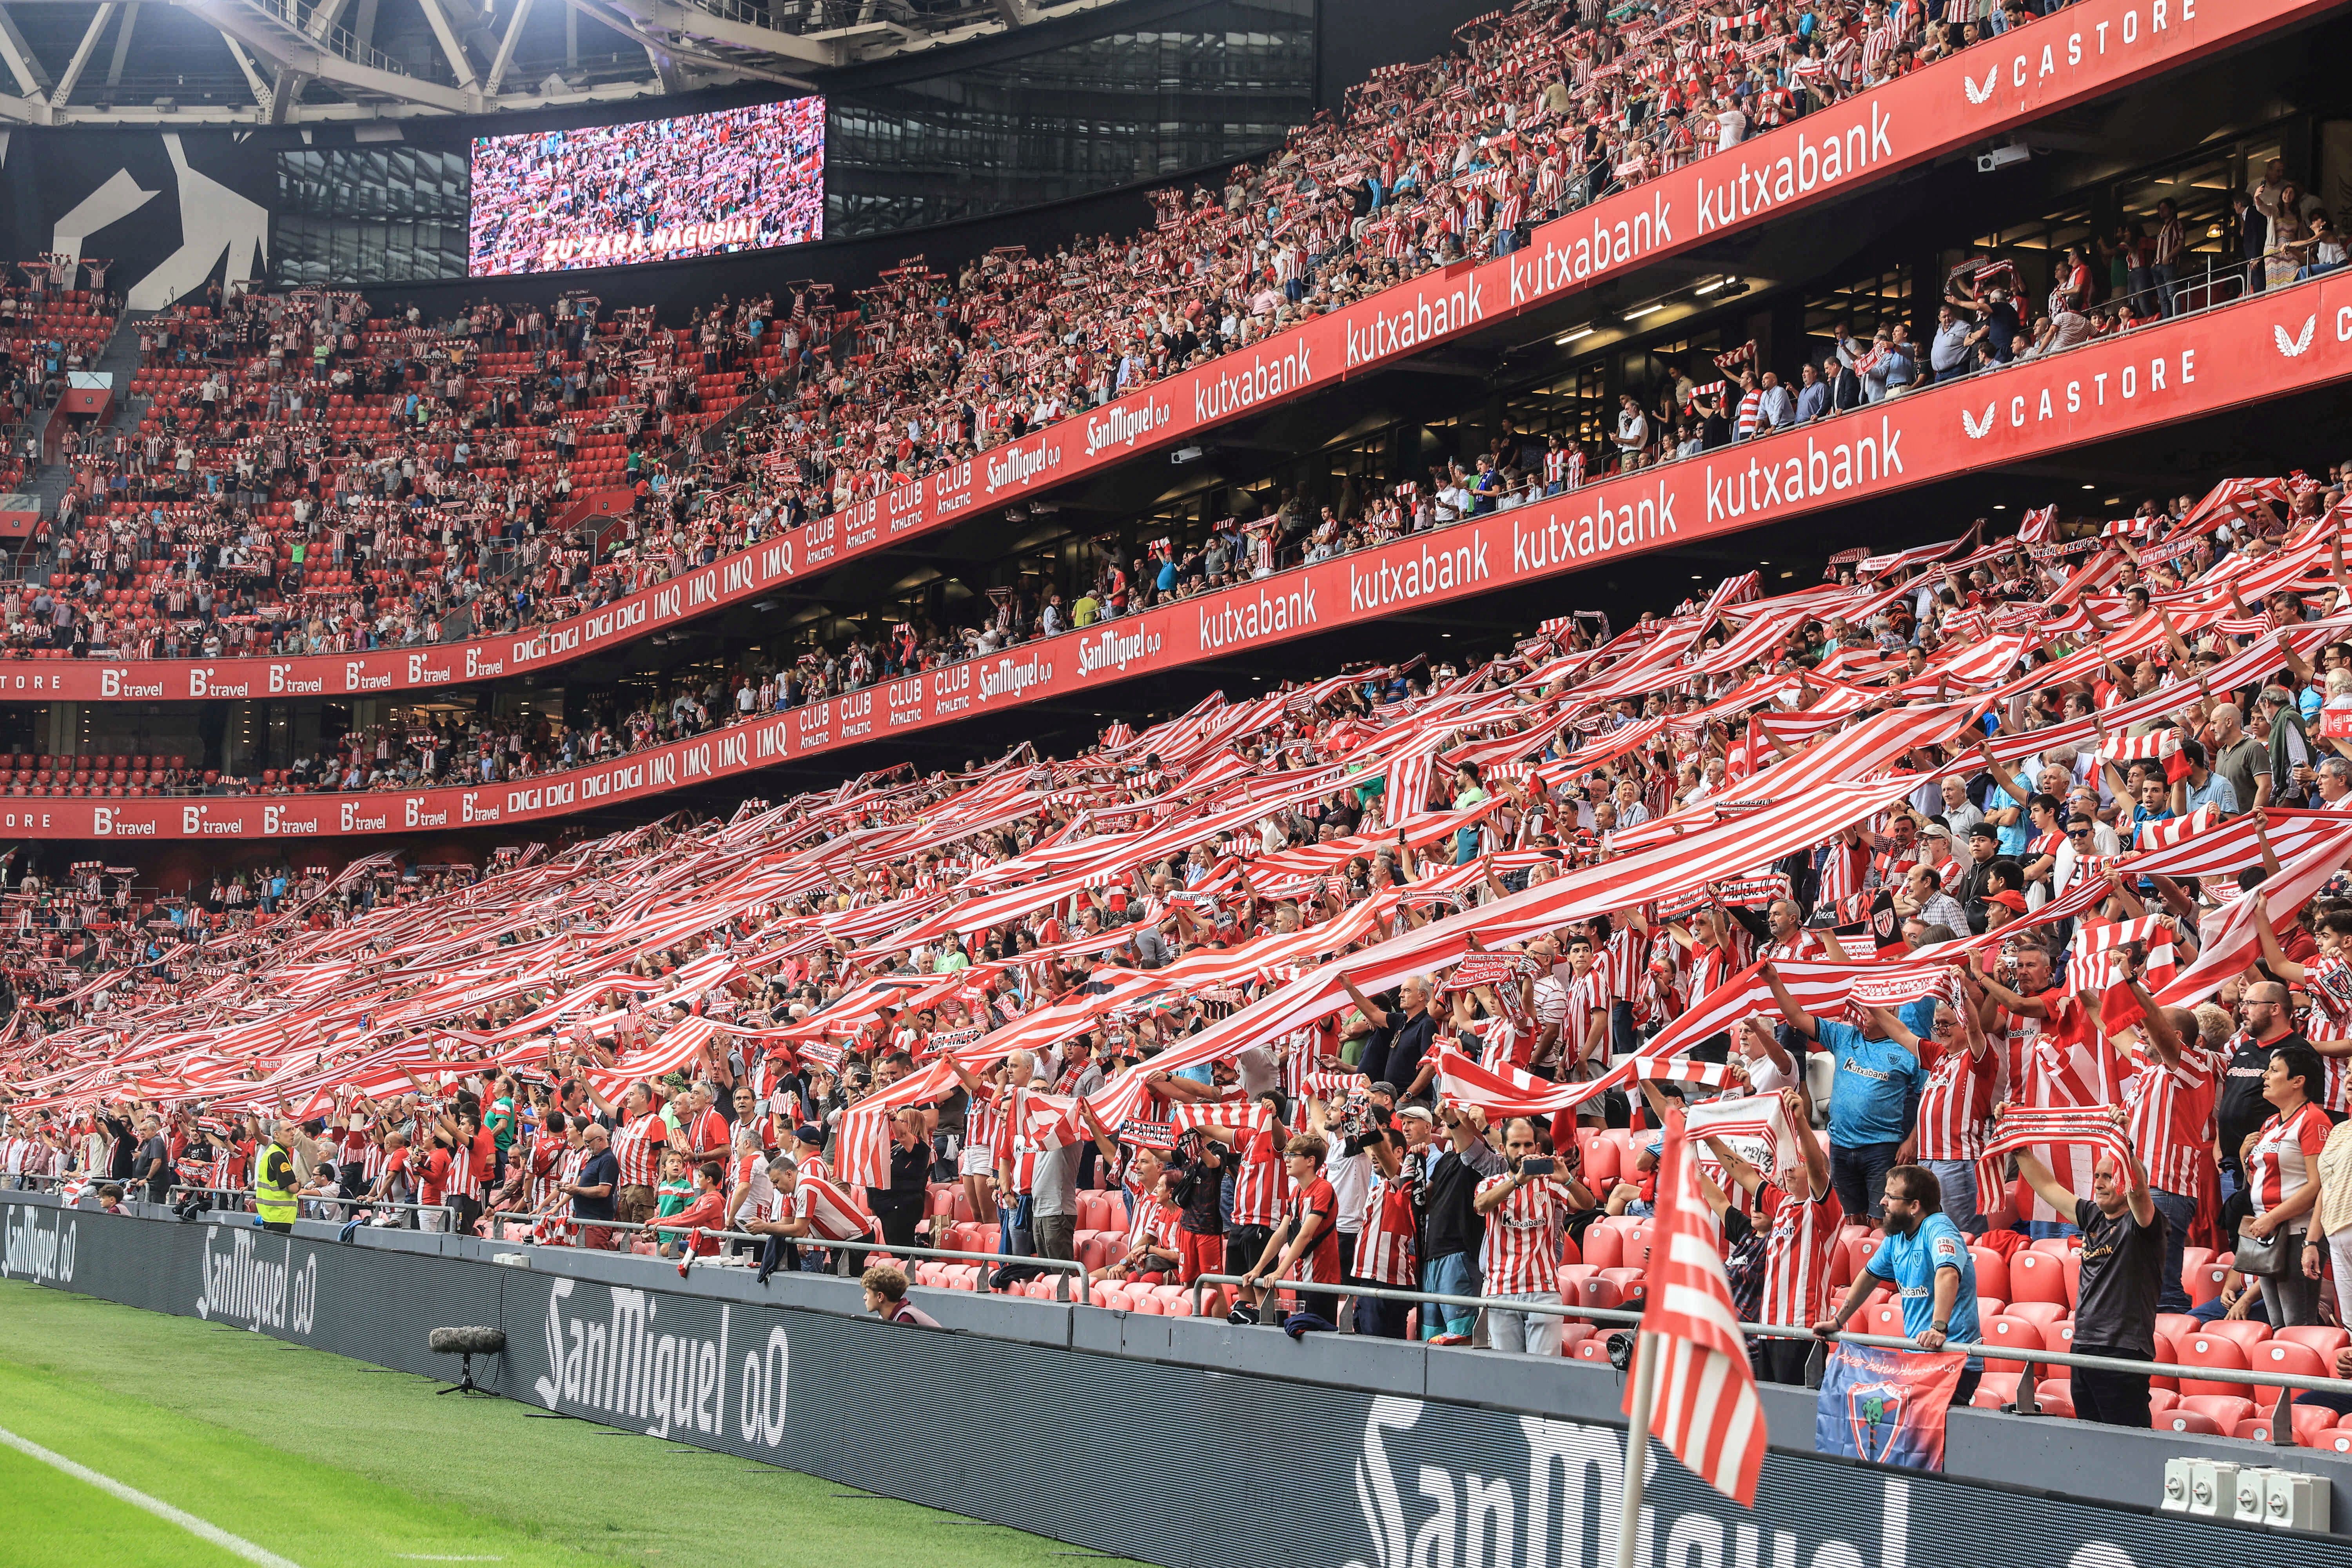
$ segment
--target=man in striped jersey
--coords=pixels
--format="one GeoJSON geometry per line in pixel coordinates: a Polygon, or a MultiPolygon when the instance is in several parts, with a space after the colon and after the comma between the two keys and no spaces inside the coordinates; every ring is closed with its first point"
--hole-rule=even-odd
{"type": "Polygon", "coordinates": [[[650,1087],[641,1081],[630,1085],[618,1110],[590,1085],[586,1091],[598,1110],[604,1114],[610,1134],[610,1150],[619,1163],[620,1174],[614,1200],[614,1216],[625,1223],[641,1223],[653,1217],[662,1151],[670,1141],[668,1125],[656,1110],[650,1087]]]}
{"type": "MultiPolygon", "coordinates": [[[[1407,1127],[1418,1129],[1425,1139],[1428,1123],[1426,1111],[1413,1107],[1414,1112],[1400,1116],[1393,1130],[1374,1127],[1366,1134],[1365,1152],[1372,1163],[1353,1261],[1354,1278],[1377,1288],[1411,1290],[1418,1285],[1416,1259],[1415,1168],[1407,1164],[1407,1127]]],[[[1355,1307],[1357,1333],[1396,1340],[1406,1338],[1411,1303],[1359,1296],[1355,1307]]]]}
{"type": "MultiPolygon", "coordinates": [[[[767,1163],[772,1192],[766,1215],[745,1224],[746,1232],[785,1241],[806,1241],[817,1245],[863,1239],[873,1227],[846,1190],[827,1178],[803,1173],[791,1156],[779,1155],[767,1163]]],[[[856,1260],[864,1255],[845,1249],[834,1248],[832,1272],[845,1276],[858,1272],[856,1260]]],[[[817,1272],[817,1252],[803,1248],[801,1268],[817,1272]]],[[[763,1255],[761,1276],[772,1270],[773,1262],[763,1255]]]]}
{"type": "MultiPolygon", "coordinates": [[[[1828,1156],[1811,1126],[1801,1092],[1792,1089],[1782,1090],[1785,1119],[1801,1150],[1802,1168],[1796,1192],[1787,1191],[1758,1171],[1719,1138],[1708,1136],[1706,1142],[1729,1180],[1748,1193],[1759,1220],[1770,1226],[1766,1243],[1764,1284],[1759,1321],[1775,1326],[1808,1329],[1827,1310],[1832,1254],[1845,1215],[1831,1182],[1828,1156]]],[[[1758,1376],[1779,1384],[1803,1385],[1811,1347],[1807,1341],[1774,1338],[1753,1341],[1748,1351],[1758,1376]]]]}
{"type": "Polygon", "coordinates": [[[1283,1119],[1281,1097],[1269,1093],[1260,1098],[1258,1114],[1229,1125],[1205,1121],[1199,1124],[1201,1134],[1236,1151],[1240,1156],[1234,1188],[1232,1209],[1224,1237],[1224,1255],[1229,1263],[1253,1263],[1262,1258],[1293,1194],[1284,1162],[1292,1133],[1283,1119]]]}
{"type": "Polygon", "coordinates": [[[1928,1039],[1922,1042],[1924,1065],[1928,1070],[1911,1134],[1895,1159],[1898,1164],[1917,1162],[1937,1176],[1946,1215],[1967,1236],[1981,1236],[1987,1227],[1979,1212],[1974,1171],[1997,1093],[2000,1062],[1979,1022],[1982,990],[1963,975],[1969,1001],[1958,1009],[1947,999],[1936,1000],[1928,1039]]]}
{"type": "MultiPolygon", "coordinates": [[[[1559,1304],[1559,1241],[1568,1214],[1597,1207],[1591,1194],[1572,1177],[1560,1177],[1555,1159],[1540,1154],[1537,1131],[1531,1119],[1515,1118],[1506,1122],[1504,1151],[1507,1170],[1484,1178],[1475,1188],[1472,1208],[1486,1222],[1481,1258],[1485,1295],[1538,1305],[1559,1304]]],[[[1490,1349],[1546,1356],[1558,1355],[1562,1321],[1559,1314],[1491,1308],[1485,1311],[1490,1349]]]]}

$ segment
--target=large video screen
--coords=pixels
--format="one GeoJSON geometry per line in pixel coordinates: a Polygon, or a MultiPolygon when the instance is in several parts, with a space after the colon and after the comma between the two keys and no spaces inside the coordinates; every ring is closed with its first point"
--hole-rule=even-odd
{"type": "Polygon", "coordinates": [[[651,121],[473,139],[467,271],[477,277],[577,269],[788,246],[823,237],[825,103],[815,97],[651,121]]]}

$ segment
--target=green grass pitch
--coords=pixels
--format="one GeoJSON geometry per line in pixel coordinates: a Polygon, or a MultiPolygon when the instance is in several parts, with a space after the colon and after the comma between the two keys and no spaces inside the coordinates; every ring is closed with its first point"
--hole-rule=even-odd
{"type": "MultiPolygon", "coordinates": [[[[518,1402],[436,1398],[437,1383],[242,1331],[14,1282],[0,1282],[0,1429],[173,1507],[299,1568],[397,1568],[418,1562],[495,1562],[511,1568],[614,1563],[765,1568],[835,1562],[867,1568],[1061,1567],[1093,1555],[1040,1537],[885,1499],[845,1495],[842,1484],[576,1420],[531,1417],[518,1402]]],[[[14,1568],[229,1568],[253,1561],[12,1447],[0,1446],[0,1561],[14,1568]]]]}

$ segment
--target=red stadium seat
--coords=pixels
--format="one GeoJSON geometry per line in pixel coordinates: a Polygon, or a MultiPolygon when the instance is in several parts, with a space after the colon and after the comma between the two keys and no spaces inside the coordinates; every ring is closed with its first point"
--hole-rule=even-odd
{"type": "Polygon", "coordinates": [[[2319,1352],[2303,1343],[2274,1338],[2261,1342],[2252,1347],[2248,1357],[2250,1368],[2258,1372],[2317,1378],[2332,1376],[2332,1369],[2319,1352]]]}
{"type": "Polygon", "coordinates": [[[1630,1306],[1640,1303],[1646,1299],[1646,1285],[1643,1270],[1632,1268],[1620,1268],[1601,1270],[1596,1279],[1616,1286],[1621,1301],[1630,1306]]]}
{"type": "MultiPolygon", "coordinates": [[[[2213,1333],[2200,1333],[2182,1342],[2179,1348],[2180,1363],[2217,1374],[2247,1370],[2249,1365],[2247,1354],[2233,1339],[2213,1333]]],[[[2217,1375],[2180,1380],[2184,1405],[2192,1396],[2242,1394],[2251,1385],[2217,1375]]]]}
{"type": "Polygon", "coordinates": [[[2231,1430],[2237,1423],[2252,1418],[2256,1413],[2254,1402],[2249,1398],[2221,1395],[2184,1395],[2175,1409],[2202,1414],[2212,1419],[2220,1429],[2225,1432],[2231,1430]]]}
{"type": "Polygon", "coordinates": [[[1999,1410],[2014,1404],[2020,1374],[2014,1372],[2001,1373],[1988,1371],[1981,1376],[1978,1387],[1969,1402],[1973,1408],[1999,1410]]]}
{"type": "Polygon", "coordinates": [[[2227,1266],[2216,1263],[2208,1263],[2191,1267],[2184,1267],[2183,1285],[2194,1306],[2202,1306],[2214,1300],[2220,1295],[2231,1272],[2227,1266]]]}
{"type": "Polygon", "coordinates": [[[2257,1347],[2272,1338],[2272,1331],[2269,1325],[2254,1320],[2229,1320],[2225,1319],[2208,1326],[2206,1332],[2221,1336],[2236,1342],[2251,1358],[2257,1347]]]}
{"type": "MultiPolygon", "coordinates": [[[[1980,1341],[1988,1346],[1998,1346],[2019,1351],[2039,1351],[2046,1348],[2041,1331],[2036,1325],[2021,1318],[2000,1316],[1979,1323],[1980,1341]]],[[[1985,1361],[1985,1371],[2022,1372],[2026,1363],[2021,1360],[1988,1356],[1985,1361]]]]}
{"type": "Polygon", "coordinates": [[[2036,1300],[2028,1300],[2013,1304],[2009,1314],[2030,1322],[2043,1331],[2047,1349],[2049,1331],[2057,1324],[2068,1317],[2069,1313],[2063,1304],[2036,1300]]]}
{"type": "Polygon", "coordinates": [[[2015,1255],[2010,1261],[2011,1300],[2012,1303],[2037,1301],[2057,1304],[2063,1308],[2071,1306],[2067,1294],[2063,1268],[2059,1258],[2047,1252],[2024,1251],[2015,1255]]]}
{"type": "Polygon", "coordinates": [[[2331,1363],[2336,1353],[2352,1344],[2352,1334],[2341,1327],[2320,1325],[2303,1325],[2273,1330],[2273,1340],[2304,1345],[2313,1350],[2331,1363]]]}
{"type": "Polygon", "coordinates": [[[1596,1222],[1586,1229],[1582,1247],[1582,1261],[1596,1268],[1614,1268],[1622,1266],[1623,1256],[1623,1236],[1617,1230],[1596,1222]]]}
{"type": "MultiPolygon", "coordinates": [[[[2315,1447],[2322,1435],[2333,1430],[2338,1416],[2336,1412],[2320,1407],[2307,1407],[2290,1406],[2291,1430],[2295,1446],[2307,1447],[2315,1447]]],[[[2271,1443],[2275,1427],[2266,1407],[2263,1414],[2240,1420],[2231,1430],[2234,1436],[2256,1442],[2271,1443]]]]}

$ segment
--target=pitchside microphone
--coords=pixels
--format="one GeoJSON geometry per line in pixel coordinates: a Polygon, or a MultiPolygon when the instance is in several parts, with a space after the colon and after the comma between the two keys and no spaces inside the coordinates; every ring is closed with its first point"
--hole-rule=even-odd
{"type": "Polygon", "coordinates": [[[487,1326],[437,1327],[429,1331],[428,1345],[431,1352],[458,1354],[462,1358],[460,1384],[436,1392],[445,1394],[454,1393],[489,1394],[476,1384],[471,1373],[471,1359],[475,1354],[491,1355],[503,1353],[508,1339],[501,1329],[487,1326]]]}

